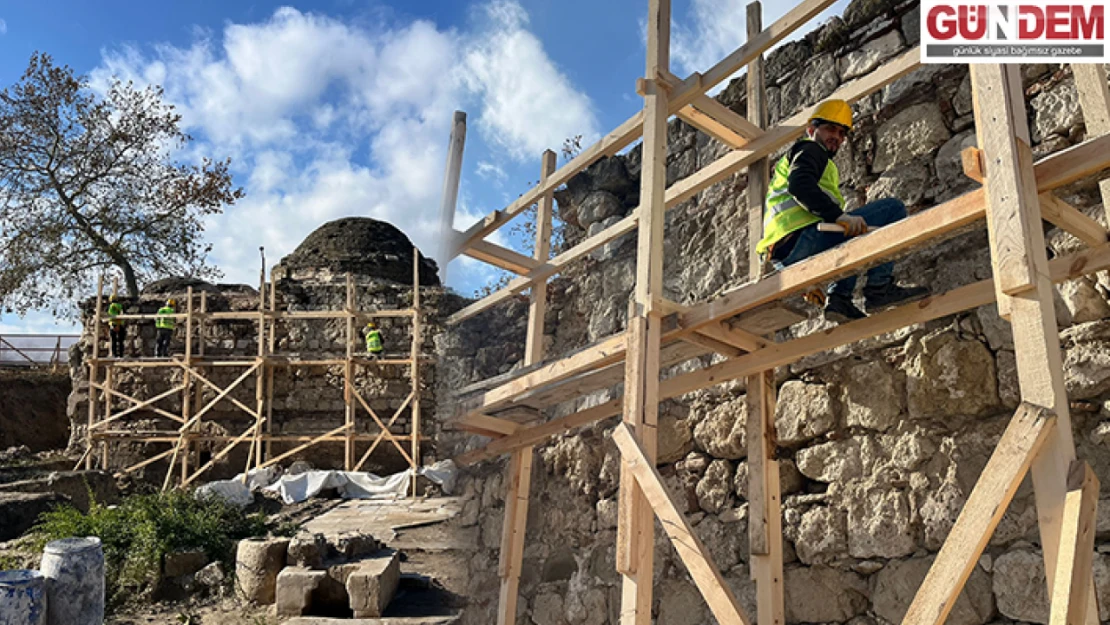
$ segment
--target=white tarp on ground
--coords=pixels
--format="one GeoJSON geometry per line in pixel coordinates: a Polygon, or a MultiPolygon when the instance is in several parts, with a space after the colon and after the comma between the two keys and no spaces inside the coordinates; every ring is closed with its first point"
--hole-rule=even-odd
{"type": "MultiPolygon", "coordinates": [[[[273,467],[259,471],[249,471],[245,485],[241,474],[232,479],[210,482],[197,489],[197,496],[215,495],[241,507],[253,502],[252,492],[263,489],[278,494],[287,505],[306,500],[327,489],[336,489],[341,497],[348,499],[374,499],[403,497],[408,491],[412,473],[411,468],[383,478],[370,473],[327,470],[313,470],[291,475],[281,475],[273,467]]],[[[453,494],[458,470],[450,459],[417,469],[417,475],[425,477],[439,485],[447,496],[453,494]]]]}

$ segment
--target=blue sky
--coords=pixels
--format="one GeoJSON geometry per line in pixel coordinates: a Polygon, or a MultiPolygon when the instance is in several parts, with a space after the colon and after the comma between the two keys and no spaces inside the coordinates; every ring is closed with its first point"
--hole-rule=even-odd
{"type": "MultiPolygon", "coordinates": [[[[43,51],[91,78],[95,88],[103,89],[114,78],[162,84],[195,142],[180,158],[232,157],[235,181],[248,195],[207,225],[213,260],[225,273],[224,282],[257,282],[260,244],[272,266],[321,223],[351,214],[392,221],[429,254],[433,253],[447,140],[454,109],[468,112],[468,133],[456,226],[463,228],[490,210],[503,207],[537,180],[542,150],[559,150],[564,139],[581,133],[584,145],[626,119],[642,105],[633,87],[643,70],[645,0],[486,0],[474,1],[430,0],[384,1],[320,0],[293,3],[198,0],[157,3],[114,0],[100,2],[40,0],[0,4],[0,86],[17,81],[33,51],[43,51]]],[[[706,68],[745,40],[745,0],[673,0],[672,70],[681,76],[706,68]]],[[[449,285],[466,294],[494,277],[494,272],[473,261],[460,260],[449,267],[449,285]]],[[[70,329],[34,312],[26,317],[0,315],[0,332],[50,332],[70,329]]],[[[794,3],[783,0],[764,1],[765,25],[781,16],[794,3]]],[[[843,11],[842,0],[814,21],[843,11]]]]}

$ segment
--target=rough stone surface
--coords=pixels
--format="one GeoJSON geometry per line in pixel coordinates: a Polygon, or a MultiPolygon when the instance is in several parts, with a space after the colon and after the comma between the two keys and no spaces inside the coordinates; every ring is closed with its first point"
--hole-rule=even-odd
{"type": "Polygon", "coordinates": [[[894,371],[878,360],[851,367],[846,376],[846,382],[842,387],[841,402],[844,408],[846,424],[850,427],[860,427],[882,431],[888,430],[896,425],[903,410],[903,395],[896,386],[894,371]]]}
{"type": "Polygon", "coordinates": [[[322,534],[311,534],[302,532],[293,537],[287,545],[287,565],[292,566],[312,568],[321,566],[328,554],[328,545],[326,537],[322,534]]]}
{"type": "Polygon", "coordinates": [[[898,53],[903,47],[902,38],[898,31],[893,30],[877,38],[871,40],[858,49],[841,58],[839,64],[841,79],[845,81],[851,80],[870,72],[883,61],[898,53]]]}
{"type": "Polygon", "coordinates": [[[972,416],[984,414],[998,406],[997,379],[994,360],[989,350],[980,341],[959,339],[947,333],[922,339],[920,352],[910,361],[907,371],[908,408],[911,418],[933,418],[945,415],[959,414],[972,416]]]}
{"type": "Polygon", "coordinates": [[[747,412],[744,398],[740,397],[719,405],[710,411],[702,421],[694,427],[694,437],[698,448],[717,458],[732,459],[744,458],[747,454],[746,439],[746,426],[747,412]]]}
{"type": "Polygon", "coordinates": [[[820,444],[802,449],[797,453],[796,460],[799,471],[807,478],[823,482],[846,481],[861,477],[864,470],[859,440],[853,438],[820,444]]]}
{"type": "Polygon", "coordinates": [[[880,173],[895,165],[929,153],[944,144],[950,136],[940,111],[936,104],[927,102],[912,106],[900,112],[879,127],[876,139],[877,150],[872,168],[876,173],[880,173]]]}
{"type": "Polygon", "coordinates": [[[865,612],[869,603],[867,582],[857,574],[823,566],[815,566],[807,568],[787,568],[784,572],[784,595],[791,597],[804,597],[805,601],[787,601],[785,607],[787,623],[813,623],[844,622],[865,612]]]}
{"type": "Polygon", "coordinates": [[[1042,92],[1031,99],[1030,103],[1033,113],[1031,117],[1032,129],[1032,138],[1034,142],[1039,142],[1054,134],[1060,134],[1067,135],[1072,128],[1082,123],[1082,116],[1073,80],[1070,79],[1057,85],[1052,89],[1042,92]]]}
{"type": "MultiPolygon", "coordinates": [[[[876,574],[873,580],[872,600],[875,614],[890,623],[900,623],[922,583],[933,561],[933,556],[892,561],[876,574]]],[[[991,576],[980,567],[976,567],[972,572],[945,622],[951,625],[985,625],[994,617],[994,602],[991,585],[991,576]]]]}
{"type": "Polygon", "coordinates": [[[31,528],[37,521],[39,515],[66,501],[65,497],[52,493],[0,493],[0,541],[10,540],[18,537],[31,528]]]}
{"type": "Polygon", "coordinates": [[[993,565],[993,588],[997,601],[998,610],[1006,617],[1020,621],[1047,624],[1049,615],[1047,591],[1042,556],[1034,551],[1016,550],[1004,554],[997,558],[993,565]]]}
{"type": "Polygon", "coordinates": [[[780,388],[776,408],[775,421],[778,443],[782,445],[793,446],[813,439],[834,429],[839,424],[827,385],[808,384],[798,381],[788,381],[780,388]]]}
{"type": "Polygon", "coordinates": [[[236,576],[237,586],[245,599],[254,603],[264,605],[274,603],[277,577],[285,565],[289,539],[280,538],[276,539],[249,539],[240,541],[237,548],[236,567],[236,576]]]}
{"type": "Polygon", "coordinates": [[[906,496],[902,492],[862,487],[851,489],[844,498],[848,503],[847,516],[849,553],[855,558],[869,558],[873,557],[894,558],[914,553],[916,547],[912,526],[912,516],[906,496]]]}
{"type": "Polygon", "coordinates": [[[827,563],[847,554],[848,545],[845,514],[840,509],[824,506],[817,506],[802,515],[794,542],[799,560],[807,565],[827,563]]]}
{"type": "Polygon", "coordinates": [[[696,491],[699,505],[705,512],[713,514],[719,513],[729,501],[732,490],[733,469],[729,460],[714,460],[708,467],[703,478],[697,484],[696,491]]]}

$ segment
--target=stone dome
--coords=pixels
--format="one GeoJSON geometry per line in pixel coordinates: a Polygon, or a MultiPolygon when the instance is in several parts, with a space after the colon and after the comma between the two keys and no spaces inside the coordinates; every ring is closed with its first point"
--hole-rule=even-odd
{"type": "MultiPolygon", "coordinates": [[[[307,236],[294,252],[281,260],[280,267],[295,273],[306,270],[326,270],[336,273],[347,273],[378,278],[411,285],[414,247],[408,237],[400,230],[387,222],[365,217],[348,217],[326,223],[307,236]]],[[[422,286],[436,286],[440,284],[436,262],[420,254],[420,282],[422,286]]]]}

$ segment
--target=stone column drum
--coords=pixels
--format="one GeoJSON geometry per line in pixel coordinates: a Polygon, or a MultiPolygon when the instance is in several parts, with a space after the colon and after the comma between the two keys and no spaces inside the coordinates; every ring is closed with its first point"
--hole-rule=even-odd
{"type": "Polygon", "coordinates": [[[245,599],[259,605],[271,604],[275,602],[275,593],[277,577],[285,565],[289,539],[272,539],[253,538],[239,541],[236,562],[236,576],[239,589],[245,599]]]}
{"type": "Polygon", "coordinates": [[[46,625],[46,598],[45,579],[40,572],[31,570],[0,571],[0,625],[46,625]]]}
{"type": "Polygon", "coordinates": [[[103,551],[98,537],[68,538],[50,542],[45,547],[40,569],[46,579],[47,609],[47,625],[102,625],[104,618],[105,596],[105,571],[103,551]]]}

